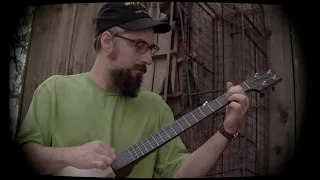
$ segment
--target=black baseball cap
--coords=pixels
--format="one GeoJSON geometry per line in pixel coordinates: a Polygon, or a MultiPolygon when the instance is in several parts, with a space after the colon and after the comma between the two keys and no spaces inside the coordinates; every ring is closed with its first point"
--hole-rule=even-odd
{"type": "Polygon", "coordinates": [[[118,26],[124,29],[129,30],[141,30],[150,28],[154,28],[154,33],[159,34],[170,32],[171,28],[169,24],[155,20],[149,15],[144,4],[139,2],[107,2],[103,6],[98,13],[96,18],[95,31],[94,33],[95,37],[104,31],[115,26],[118,26]]]}

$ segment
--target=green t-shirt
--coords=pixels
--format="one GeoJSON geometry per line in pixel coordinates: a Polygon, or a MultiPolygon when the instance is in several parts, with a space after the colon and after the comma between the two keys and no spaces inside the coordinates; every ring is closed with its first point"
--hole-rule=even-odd
{"type": "MultiPolygon", "coordinates": [[[[36,89],[28,112],[19,132],[17,140],[20,145],[30,141],[35,142],[45,146],[62,147],[71,146],[78,146],[95,140],[99,140],[113,147],[118,152],[120,152],[169,123],[173,123],[174,119],[171,109],[159,95],[141,88],[138,97],[134,98],[124,98],[114,91],[107,91],[101,88],[85,73],[81,74],[65,76],[61,75],[56,75],[49,78],[36,89]]],[[[172,177],[188,154],[187,150],[179,137],[177,137],[138,163],[128,177],[147,178],[151,178],[155,172],[162,177],[172,177]]]]}

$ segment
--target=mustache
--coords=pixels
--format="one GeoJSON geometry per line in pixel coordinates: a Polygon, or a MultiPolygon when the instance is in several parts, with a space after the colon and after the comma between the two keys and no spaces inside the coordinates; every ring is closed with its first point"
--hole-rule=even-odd
{"type": "Polygon", "coordinates": [[[147,68],[145,64],[135,64],[133,68],[132,69],[138,70],[142,72],[142,73],[146,73],[147,72],[147,68]]]}

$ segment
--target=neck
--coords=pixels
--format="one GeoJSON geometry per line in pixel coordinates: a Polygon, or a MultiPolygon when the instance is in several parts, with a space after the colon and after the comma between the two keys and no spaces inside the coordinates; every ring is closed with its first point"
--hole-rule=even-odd
{"type": "Polygon", "coordinates": [[[104,89],[113,89],[113,86],[111,80],[108,66],[102,58],[98,55],[97,56],[95,60],[95,63],[93,67],[88,73],[89,77],[99,86],[104,89]]]}

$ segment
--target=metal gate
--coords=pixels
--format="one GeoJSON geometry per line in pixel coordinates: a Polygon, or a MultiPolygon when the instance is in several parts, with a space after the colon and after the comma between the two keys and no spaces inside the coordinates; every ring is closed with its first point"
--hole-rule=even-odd
{"type": "MultiPolygon", "coordinates": [[[[256,72],[267,71],[267,61],[264,16],[263,6],[256,4],[240,4],[200,2],[189,3],[185,2],[183,9],[184,24],[183,32],[186,55],[186,59],[184,63],[185,72],[183,76],[185,82],[183,104],[186,113],[199,106],[205,101],[212,100],[226,91],[226,84],[229,80],[235,85],[245,81],[249,76],[256,72]]],[[[240,129],[240,134],[238,138],[230,144],[211,171],[207,176],[210,177],[263,175],[267,173],[268,147],[267,143],[268,121],[268,95],[261,97],[254,92],[249,92],[250,106],[244,122],[240,129]]],[[[203,144],[217,131],[217,127],[223,120],[225,116],[225,110],[221,109],[196,126],[185,133],[181,137],[185,143],[189,151],[192,152],[203,144]]]]}

